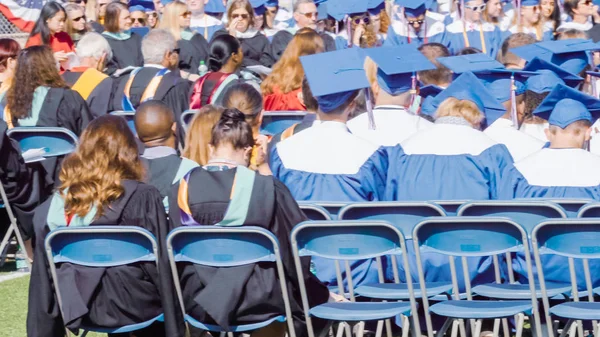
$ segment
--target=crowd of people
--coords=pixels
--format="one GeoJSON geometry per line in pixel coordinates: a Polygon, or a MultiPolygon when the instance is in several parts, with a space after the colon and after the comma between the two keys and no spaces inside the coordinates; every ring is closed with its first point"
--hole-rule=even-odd
{"type": "MultiPolygon", "coordinates": [[[[600,13],[591,0],[522,0],[514,4],[496,0],[431,1],[421,0],[295,0],[291,12],[272,0],[218,0],[156,1],[69,0],[64,6],[55,1],[46,2],[24,48],[12,39],[0,39],[0,133],[0,180],[16,213],[32,264],[27,324],[28,336],[63,336],[65,327],[74,331],[84,325],[112,327],[138,323],[164,313],[164,320],[136,332],[134,336],[183,336],[186,331],[166,256],[165,239],[170,230],[182,226],[230,224],[262,226],[274,233],[279,239],[297,335],[305,335],[306,329],[289,239],[292,228],[306,219],[296,201],[362,202],[369,201],[485,200],[527,198],[581,198],[600,201],[600,132],[595,123],[600,115],[596,70],[600,62],[600,13]],[[141,226],[155,235],[160,245],[159,271],[152,262],[113,268],[88,268],[64,263],[58,266],[58,280],[51,280],[43,240],[56,227],[106,225],[141,226]],[[7,130],[21,126],[66,128],[80,139],[75,152],[26,165],[17,142],[7,137],[7,130]],[[306,111],[304,119],[276,135],[260,134],[265,111],[306,111]],[[134,130],[117,112],[134,112],[134,130]],[[64,288],[61,311],[58,307],[54,287],[64,288]],[[189,121],[181,117],[190,109],[195,112],[189,121]]],[[[216,268],[184,264],[179,270],[185,312],[196,320],[224,327],[267,320],[284,312],[275,268],[258,264],[250,267],[216,268]]],[[[317,258],[302,260],[311,306],[345,298],[329,291],[327,286],[339,286],[332,261],[317,258]]],[[[449,264],[436,254],[424,255],[426,281],[450,281],[449,264]]],[[[354,285],[380,281],[374,259],[351,262],[354,285]]],[[[496,280],[489,259],[477,259],[465,273],[474,285],[496,280]]],[[[568,263],[557,259],[552,262],[556,270],[545,281],[569,283],[568,263]]],[[[251,336],[284,336],[285,326],[276,321],[251,336]]],[[[518,255],[513,272],[524,283],[528,273],[518,255]]],[[[600,264],[590,263],[594,286],[600,285],[600,264]]],[[[384,264],[387,279],[400,266],[384,264]]],[[[316,319],[315,330],[326,326],[316,319]]]]}

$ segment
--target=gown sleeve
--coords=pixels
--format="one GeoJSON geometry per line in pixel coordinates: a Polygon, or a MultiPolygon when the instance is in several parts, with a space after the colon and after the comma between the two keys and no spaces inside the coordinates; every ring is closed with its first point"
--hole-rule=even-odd
{"type": "Polygon", "coordinates": [[[64,90],[64,96],[58,107],[57,116],[58,126],[67,128],[77,135],[79,137],[83,131],[92,120],[92,116],[86,101],[81,97],[79,93],[69,89],[64,90]]]}
{"type": "Polygon", "coordinates": [[[274,58],[271,54],[271,50],[270,43],[268,39],[268,38],[261,34],[260,35],[260,45],[262,45],[261,53],[260,57],[259,62],[266,67],[272,67],[275,62],[274,58]]]}
{"type": "MultiPolygon", "coordinates": [[[[270,46],[271,50],[271,54],[275,62],[279,61],[285,49],[292,38],[292,34],[287,31],[279,31],[274,35],[270,46]]],[[[335,42],[333,42],[334,46],[335,48],[335,42]]]]}
{"type": "Polygon", "coordinates": [[[112,98],[111,94],[112,92],[114,82],[112,78],[108,77],[98,84],[96,88],[92,92],[88,98],[90,111],[93,117],[96,118],[105,115],[109,112],[109,104],[112,98]]]}
{"type": "Polygon", "coordinates": [[[488,169],[489,189],[489,196],[491,200],[498,199],[499,197],[499,191],[503,182],[501,178],[502,173],[505,169],[513,164],[513,159],[505,145],[501,144],[497,144],[488,149],[480,156],[484,166],[488,169]]]}
{"type": "Polygon", "coordinates": [[[183,112],[189,109],[190,99],[190,91],[192,86],[192,82],[182,79],[177,83],[170,89],[168,91],[163,98],[162,101],[173,110],[175,117],[177,125],[177,138],[182,147],[184,146],[185,134],[184,128],[181,124],[181,116],[183,112]]]}

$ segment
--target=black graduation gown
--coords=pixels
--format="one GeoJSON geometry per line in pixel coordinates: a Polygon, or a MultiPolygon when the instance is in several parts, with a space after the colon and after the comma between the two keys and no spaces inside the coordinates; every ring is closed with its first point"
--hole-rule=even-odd
{"type": "Polygon", "coordinates": [[[172,183],[176,176],[183,159],[177,155],[174,154],[163,157],[151,159],[142,158],[147,168],[147,182],[158,189],[162,197],[168,196],[171,190],[172,183]]]}
{"type": "Polygon", "coordinates": [[[139,67],[143,66],[144,62],[141,46],[142,37],[135,33],[131,33],[131,37],[126,40],[118,40],[106,35],[102,35],[108,42],[111,47],[114,56],[108,61],[106,66],[107,68],[106,73],[111,76],[116,70],[125,68],[129,66],[139,67]]]}
{"type": "MultiPolygon", "coordinates": [[[[185,308],[188,314],[201,322],[217,324],[223,327],[240,324],[256,323],[285,313],[278,279],[275,267],[271,264],[258,263],[254,265],[228,268],[218,268],[190,265],[180,266],[179,271],[185,308]]],[[[248,214],[244,223],[265,228],[272,232],[278,238],[289,292],[293,295],[290,300],[297,333],[301,337],[306,330],[299,293],[298,280],[295,270],[289,237],[293,226],[307,219],[284,184],[270,176],[256,174],[248,214]]],[[[221,171],[207,171],[202,168],[197,168],[192,171],[189,181],[189,205],[194,219],[201,224],[214,225],[223,219],[230,200],[230,195],[236,169],[221,171]]],[[[309,271],[310,259],[302,259],[305,279],[311,306],[326,302],[329,295],[328,289],[309,271]]],[[[181,218],[177,201],[179,182],[172,188],[169,201],[170,224],[173,228],[181,226],[181,218]]]]}
{"type": "Polygon", "coordinates": [[[179,69],[193,74],[197,74],[199,73],[198,69],[202,60],[207,63],[209,52],[208,47],[208,43],[204,37],[200,34],[194,34],[190,40],[180,39],[177,43],[178,48],[180,49],[179,58],[179,69]]]}
{"type": "MultiPolygon", "coordinates": [[[[112,98],[113,84],[113,80],[111,77],[107,77],[98,84],[93,90],[86,101],[93,117],[96,118],[106,114],[109,112],[109,106],[112,98]]],[[[65,81],[71,88],[77,82],[83,73],[83,72],[66,71],[62,76],[65,81]]]]}
{"type": "MultiPolygon", "coordinates": [[[[175,115],[175,119],[177,124],[177,139],[183,147],[185,136],[185,132],[181,124],[181,116],[183,112],[189,109],[189,96],[192,83],[188,80],[181,78],[179,71],[172,71],[164,75],[158,87],[153,99],[160,100],[172,109],[175,115]]],[[[160,69],[153,67],[145,67],[137,73],[131,86],[130,93],[130,101],[135,109],[140,105],[142,96],[149,83],[160,69]]],[[[124,95],[124,90],[130,75],[127,72],[116,79],[117,83],[112,87],[116,90],[113,94],[113,98],[110,111],[123,110],[122,102],[124,95]]]]}
{"type": "MultiPolygon", "coordinates": [[[[285,30],[281,30],[274,35],[271,42],[271,49],[270,54],[275,62],[279,61],[283,53],[294,36],[289,32],[285,30]]],[[[325,51],[327,52],[336,50],[335,40],[329,35],[325,33],[319,33],[319,34],[323,40],[325,47],[325,51]]]]}
{"type": "MultiPolygon", "coordinates": [[[[242,65],[243,67],[255,65],[262,65],[270,68],[274,63],[274,59],[271,55],[271,47],[268,38],[261,33],[257,33],[253,38],[238,38],[242,47],[244,57],[242,65]]],[[[213,40],[217,36],[225,34],[229,34],[226,29],[222,29],[215,32],[213,36],[213,40]]]]}
{"type": "MultiPolygon", "coordinates": [[[[160,274],[155,263],[142,263],[134,265],[108,268],[90,268],[64,263],[58,266],[57,272],[66,315],[65,319],[69,328],[76,329],[82,324],[113,327],[137,323],[153,318],[164,311],[165,317],[164,331],[161,324],[154,325],[136,336],[183,336],[184,327],[173,286],[172,278],[168,261],[161,255],[159,262],[160,274]]],[[[35,254],[29,289],[27,324],[27,335],[33,337],[64,337],[63,321],[56,300],[44,248],[44,239],[50,230],[47,224],[48,213],[51,200],[47,200],[36,210],[34,220],[37,239],[34,246],[35,254]]],[[[90,225],[112,225],[137,226],[147,229],[158,238],[164,238],[167,233],[167,221],[160,195],[156,188],[139,182],[124,180],[125,195],[104,209],[104,215],[90,225]]],[[[166,251],[165,240],[158,240],[159,251],[166,251]]]]}
{"type": "Polygon", "coordinates": [[[103,25],[95,21],[92,21],[90,24],[93,30],[96,32],[101,34],[105,30],[103,25]]]}
{"type": "MultiPolygon", "coordinates": [[[[10,204],[20,227],[25,241],[33,236],[33,218],[35,208],[48,196],[44,192],[44,174],[42,170],[38,170],[31,166],[25,164],[21,155],[21,151],[17,142],[9,138],[6,134],[8,128],[6,123],[0,119],[0,178],[10,204]]],[[[8,221],[5,221],[3,230],[0,230],[0,237],[4,236],[4,229],[8,228],[8,221]]]]}

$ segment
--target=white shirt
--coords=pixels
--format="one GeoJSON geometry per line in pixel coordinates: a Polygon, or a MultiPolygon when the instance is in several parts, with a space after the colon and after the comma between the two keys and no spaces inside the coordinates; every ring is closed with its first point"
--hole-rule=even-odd
{"type": "Polygon", "coordinates": [[[531,136],[544,142],[544,143],[549,141],[548,140],[545,134],[544,130],[548,128],[549,126],[548,122],[545,122],[541,124],[522,124],[520,128],[520,131],[525,133],[531,136]]]}
{"type": "Polygon", "coordinates": [[[525,158],[538,151],[544,146],[544,142],[514,128],[512,121],[504,118],[499,118],[491,125],[484,130],[484,133],[489,137],[498,143],[504,144],[508,149],[515,162],[525,158]]]}

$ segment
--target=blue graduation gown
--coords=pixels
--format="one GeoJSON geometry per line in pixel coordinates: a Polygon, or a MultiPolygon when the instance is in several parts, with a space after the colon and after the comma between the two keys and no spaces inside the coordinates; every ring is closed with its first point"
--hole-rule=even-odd
{"type": "MultiPolygon", "coordinates": [[[[334,122],[324,122],[294,135],[280,142],[272,149],[270,157],[270,166],[274,176],[286,185],[296,200],[311,201],[333,201],[342,202],[383,201],[388,162],[386,151],[351,134],[344,123],[334,122]]],[[[376,264],[374,260],[351,261],[354,284],[360,284],[366,282],[378,282],[376,264]]],[[[334,265],[331,260],[313,259],[317,277],[326,284],[337,285],[334,265]]]]}
{"type": "MultiPolygon", "coordinates": [[[[501,199],[526,198],[589,198],[600,201],[600,157],[581,149],[556,149],[546,148],[506,168],[502,175],[502,187],[499,193],[501,199]]],[[[567,258],[548,255],[542,257],[546,282],[553,282],[570,283],[570,279],[567,258]]],[[[522,254],[517,254],[516,258],[513,258],[513,268],[519,282],[527,282],[527,272],[525,260],[522,254]]],[[[590,266],[590,273],[594,287],[600,286],[600,260],[589,260],[590,266]]],[[[581,260],[575,260],[577,282],[579,289],[585,289],[585,280],[581,260]]],[[[537,270],[534,265],[534,273],[537,279],[537,270]]]]}
{"type": "MultiPolygon", "coordinates": [[[[430,128],[417,133],[390,151],[390,160],[386,190],[386,199],[391,200],[440,200],[465,199],[484,200],[495,199],[501,170],[513,161],[505,145],[498,144],[481,132],[468,125],[444,124],[441,118],[430,128]]],[[[426,282],[451,282],[448,258],[437,253],[425,252],[422,256],[426,282]]],[[[492,258],[468,258],[469,275],[473,285],[495,281],[492,258]]],[[[461,291],[464,284],[463,274],[459,269],[458,276],[461,291]]],[[[418,280],[416,269],[410,269],[414,280],[418,280]]],[[[411,253],[411,265],[416,266],[414,258],[411,253]]]]}
{"type": "MultiPolygon", "coordinates": [[[[477,23],[473,24],[467,24],[466,31],[467,37],[469,42],[469,46],[483,51],[482,39],[485,44],[485,53],[495,59],[502,43],[502,35],[500,29],[496,26],[488,22],[484,22],[481,24],[477,23]],[[483,34],[483,40],[481,37],[483,34]]],[[[456,54],[467,46],[463,34],[463,21],[457,20],[446,26],[446,31],[442,44],[446,45],[452,54],[456,54]]]]}
{"type": "Polygon", "coordinates": [[[417,35],[414,30],[414,29],[405,22],[395,21],[388,31],[388,35],[384,43],[384,46],[394,46],[414,43],[419,46],[428,43],[443,43],[445,32],[445,26],[442,21],[438,21],[431,17],[427,16],[424,25],[425,25],[417,35]]]}

